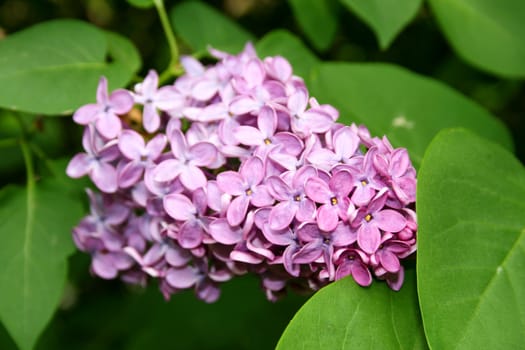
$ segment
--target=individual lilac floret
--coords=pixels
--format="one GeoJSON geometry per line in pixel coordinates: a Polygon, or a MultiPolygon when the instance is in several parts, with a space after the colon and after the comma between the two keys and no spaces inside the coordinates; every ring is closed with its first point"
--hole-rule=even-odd
{"type": "Polygon", "coordinates": [[[204,187],[207,181],[206,177],[201,167],[207,167],[214,163],[217,156],[217,149],[212,143],[206,142],[200,142],[190,146],[187,143],[184,134],[179,130],[174,130],[169,136],[168,134],[172,152],[175,157],[174,159],[168,159],[162,162],[155,168],[154,173],[155,180],[163,182],[170,181],[178,177],[183,185],[189,190],[194,190],[200,187],[204,187]]]}
{"type": "Polygon", "coordinates": [[[304,166],[294,174],[290,184],[278,176],[270,176],[267,181],[268,190],[276,200],[281,201],[277,205],[273,206],[268,217],[269,227],[273,230],[282,230],[290,226],[294,218],[299,222],[310,221],[314,219],[316,211],[316,207],[313,201],[306,197],[304,185],[309,178],[317,176],[317,172],[315,168],[311,166],[304,166]]]}
{"type": "Polygon", "coordinates": [[[381,231],[395,233],[400,231],[406,227],[406,219],[398,212],[392,209],[384,209],[388,193],[384,191],[378,194],[366,207],[361,207],[357,212],[355,217],[352,221],[352,225],[357,228],[357,241],[360,248],[365,252],[369,254],[374,254],[381,244],[381,239],[382,235],[381,231]]]}
{"type": "Polygon", "coordinates": [[[154,70],[150,70],[143,82],[135,86],[135,92],[134,96],[135,102],[143,105],[143,115],[142,117],[144,129],[149,133],[153,133],[159,129],[161,121],[158,110],[167,111],[179,108],[184,104],[184,98],[171,86],[166,86],[158,89],[158,75],[154,70]]]}
{"type": "Polygon", "coordinates": [[[163,134],[158,134],[145,145],[144,139],[140,134],[133,130],[125,130],[120,134],[118,145],[121,153],[130,161],[120,168],[118,179],[119,186],[123,188],[129,187],[137,183],[141,178],[145,169],[155,166],[155,161],[159,158],[167,143],[167,137],[163,134]]]}
{"type": "Polygon", "coordinates": [[[335,229],[340,219],[345,221],[349,210],[352,204],[348,196],[352,189],[352,175],[347,171],[338,171],[330,178],[328,182],[318,177],[312,177],[307,180],[305,184],[305,191],[308,197],[318,203],[322,204],[317,213],[317,223],[320,229],[328,232],[335,229]]]}
{"type": "Polygon", "coordinates": [[[121,130],[121,121],[117,115],[125,114],[130,111],[133,105],[133,99],[129,91],[119,89],[113,92],[108,96],[108,85],[106,77],[102,77],[99,82],[97,92],[97,103],[83,106],[74,113],[73,118],[76,123],[83,125],[94,123],[98,132],[99,132],[105,137],[109,139],[117,137],[121,130]]]}
{"type": "Polygon", "coordinates": [[[229,205],[227,213],[227,218],[230,225],[235,226],[239,225],[244,219],[248,210],[248,206],[251,204],[256,207],[264,207],[272,204],[274,200],[269,194],[266,186],[261,183],[264,178],[265,169],[263,161],[258,157],[252,157],[243,163],[238,172],[228,171],[221,173],[217,176],[217,184],[221,190],[235,197],[229,205]]]}
{"type": "Polygon", "coordinates": [[[119,152],[117,146],[114,142],[109,142],[105,143],[96,133],[93,128],[87,127],[84,131],[82,142],[84,149],[87,153],[79,153],[70,161],[66,170],[67,175],[73,178],[79,178],[83,176],[88,175],[97,187],[102,191],[108,193],[114,193],[117,189],[117,171],[111,163],[119,157],[119,152]]]}
{"type": "Polygon", "coordinates": [[[291,65],[281,56],[258,59],[253,45],[249,44],[236,56],[210,48],[210,54],[219,61],[208,67],[188,55],[180,61],[186,72],[172,84],[160,86],[157,73],[152,69],[134,91],[118,90],[108,95],[106,78],[101,78],[97,92],[97,103],[79,108],[72,119],[85,127],[82,143],[85,151],[75,155],[67,167],[67,174],[75,178],[88,175],[98,190],[88,190],[91,212],[73,229],[73,239],[78,248],[92,256],[91,272],[104,279],[120,278],[125,282],[143,286],[156,279],[164,297],[192,288],[199,299],[212,303],[219,297],[221,283],[248,272],[258,275],[267,298],[273,302],[285,294],[288,287],[309,291],[316,290],[338,279],[349,277],[365,288],[375,280],[384,280],[392,290],[400,290],[404,279],[403,261],[416,251],[418,226],[415,210],[416,172],[405,149],[393,147],[386,137],[373,137],[364,125],[344,125],[336,122],[339,112],[332,106],[319,103],[309,92],[302,79],[294,75],[291,65]],[[126,123],[121,117],[131,111],[143,124],[126,123]]]}

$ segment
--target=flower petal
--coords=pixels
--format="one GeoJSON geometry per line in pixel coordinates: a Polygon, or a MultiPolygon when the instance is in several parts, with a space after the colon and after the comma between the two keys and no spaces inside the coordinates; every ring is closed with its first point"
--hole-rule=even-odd
{"type": "Polygon", "coordinates": [[[381,235],[379,229],[375,225],[367,223],[368,224],[363,224],[358,228],[357,235],[357,242],[360,248],[365,252],[369,254],[374,254],[380,246],[381,240],[381,235]]]}
{"type": "Polygon", "coordinates": [[[184,289],[189,288],[196,284],[201,277],[199,276],[198,271],[194,268],[189,266],[182,268],[173,268],[169,269],[166,275],[166,280],[169,285],[175,288],[184,289]]]}
{"type": "Polygon", "coordinates": [[[245,196],[239,196],[234,199],[230,204],[227,211],[227,219],[229,224],[233,226],[239,226],[245,218],[249,203],[249,199],[245,196]]]}
{"type": "Polygon", "coordinates": [[[202,242],[204,233],[202,228],[197,220],[189,220],[184,223],[180,228],[177,239],[179,243],[182,248],[191,249],[198,247],[202,242]]]}
{"type": "Polygon", "coordinates": [[[244,180],[240,174],[236,172],[232,171],[224,171],[226,172],[219,173],[216,180],[218,186],[220,190],[235,196],[244,195],[246,185],[244,184],[244,180]]]}
{"type": "Polygon", "coordinates": [[[234,131],[234,135],[237,141],[243,145],[254,146],[258,146],[264,144],[265,138],[262,132],[258,129],[251,126],[244,125],[237,127],[234,131]]]}
{"type": "Polygon", "coordinates": [[[129,112],[133,106],[134,102],[133,98],[129,91],[123,89],[119,89],[110,94],[109,100],[112,111],[117,114],[121,115],[129,112]]]}
{"type": "Polygon", "coordinates": [[[360,140],[357,134],[348,126],[344,126],[335,132],[333,138],[333,146],[335,150],[338,155],[343,157],[348,158],[352,157],[355,153],[359,145],[360,140]]]}
{"type": "Polygon", "coordinates": [[[122,128],[121,120],[114,114],[110,112],[101,114],[95,123],[96,128],[99,133],[108,139],[112,139],[117,137],[120,133],[122,128]]]}
{"type": "Polygon", "coordinates": [[[182,169],[181,173],[179,178],[184,187],[191,191],[193,191],[201,187],[205,187],[207,182],[206,176],[205,175],[200,168],[192,165],[188,165],[182,169]]]}
{"type": "Polygon", "coordinates": [[[232,227],[225,218],[220,218],[211,222],[209,226],[209,233],[212,237],[214,239],[221,244],[232,245],[242,241],[242,229],[238,227],[232,227]]]}
{"type": "Polygon", "coordinates": [[[272,107],[264,106],[260,111],[257,120],[257,124],[259,129],[265,137],[269,137],[274,134],[277,126],[277,116],[275,111],[272,107]]]}
{"type": "Polygon", "coordinates": [[[92,122],[98,118],[101,113],[101,109],[100,105],[96,104],[87,104],[77,109],[73,116],[73,120],[78,124],[82,125],[86,125],[92,122]]]}
{"type": "Polygon", "coordinates": [[[336,193],[341,197],[347,197],[350,192],[353,188],[353,182],[351,173],[347,171],[343,170],[335,173],[331,178],[329,184],[330,189],[335,193],[336,193]]]}
{"type": "Polygon", "coordinates": [[[127,129],[128,130],[123,130],[119,137],[118,144],[120,150],[124,156],[131,160],[140,160],[141,156],[145,149],[145,145],[143,137],[140,134],[133,130],[127,129]]]}
{"type": "Polygon", "coordinates": [[[117,173],[115,169],[110,164],[104,163],[96,163],[92,168],[90,173],[90,177],[97,187],[102,191],[108,193],[115,193],[118,187],[117,182],[117,173]]]}
{"type": "Polygon", "coordinates": [[[89,173],[92,167],[93,158],[85,153],[79,153],[74,156],[69,163],[66,170],[66,174],[70,177],[75,178],[79,178],[89,173]]]}
{"type": "Polygon", "coordinates": [[[209,166],[214,163],[217,158],[217,149],[212,143],[208,142],[198,142],[189,148],[189,158],[191,159],[191,163],[197,166],[201,167],[205,167],[209,166]]]}
{"type": "Polygon", "coordinates": [[[164,207],[167,213],[173,218],[177,220],[184,221],[194,218],[197,212],[194,205],[189,198],[184,195],[180,194],[169,194],[164,197],[163,202],[164,207]]]}
{"type": "Polygon", "coordinates": [[[264,176],[264,165],[262,160],[258,157],[252,157],[247,160],[241,164],[239,172],[247,183],[250,185],[255,185],[259,184],[262,180],[264,176]]]}
{"type": "Polygon", "coordinates": [[[297,210],[297,206],[292,206],[289,201],[285,201],[273,206],[270,212],[269,219],[269,225],[272,230],[279,230],[284,229],[290,225],[294,218],[295,214],[297,210]]]}
{"type": "Polygon", "coordinates": [[[337,211],[335,207],[329,204],[323,204],[317,212],[317,220],[319,228],[324,231],[327,232],[334,230],[336,228],[339,221],[339,217],[337,211]]]}
{"type": "Polygon", "coordinates": [[[138,182],[141,178],[143,173],[144,168],[139,162],[131,161],[119,169],[118,176],[118,184],[120,188],[128,188],[132,186],[138,182]]]}
{"type": "Polygon", "coordinates": [[[143,124],[144,128],[148,133],[152,133],[158,130],[160,126],[160,117],[157,110],[156,106],[152,103],[147,103],[144,105],[143,112],[143,124]]]}
{"type": "Polygon", "coordinates": [[[253,191],[252,195],[250,196],[250,200],[253,205],[257,207],[262,207],[272,205],[274,201],[273,197],[269,194],[267,189],[265,185],[261,185],[256,187],[253,191]]]}
{"type": "Polygon", "coordinates": [[[162,153],[166,146],[167,142],[167,137],[163,134],[157,134],[156,136],[147,143],[146,148],[148,154],[148,158],[152,160],[156,160],[162,153]]]}
{"type": "Polygon", "coordinates": [[[174,179],[179,176],[183,169],[179,160],[169,159],[164,161],[159,164],[154,168],[152,173],[154,181],[161,182],[165,182],[170,181],[174,179]]]}
{"type": "Polygon", "coordinates": [[[405,217],[397,211],[390,209],[385,209],[380,211],[373,214],[373,221],[378,227],[384,231],[393,232],[398,232],[405,228],[407,221],[405,217]]]}
{"type": "Polygon", "coordinates": [[[314,201],[318,203],[330,203],[332,196],[333,198],[333,193],[331,192],[329,187],[327,183],[318,177],[311,177],[306,181],[305,188],[306,195],[314,201]]]}

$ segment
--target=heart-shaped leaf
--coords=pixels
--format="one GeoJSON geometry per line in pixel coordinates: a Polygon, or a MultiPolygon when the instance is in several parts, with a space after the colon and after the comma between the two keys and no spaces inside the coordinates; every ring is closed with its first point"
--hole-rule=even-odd
{"type": "Polygon", "coordinates": [[[201,2],[195,1],[187,1],[176,5],[171,11],[171,20],[175,30],[190,47],[195,51],[203,51],[207,50],[208,46],[234,53],[241,51],[248,41],[253,41],[255,37],[231,19],[211,6],[201,2]]]}
{"type": "Polygon", "coordinates": [[[386,49],[406,25],[413,19],[421,5],[422,0],[398,0],[394,1],[374,0],[340,0],[346,6],[371,27],[378,38],[379,44],[382,49],[386,49]]]}
{"type": "Polygon", "coordinates": [[[422,316],[429,345],[434,349],[522,349],[525,332],[525,169],[513,155],[498,145],[481,138],[465,130],[448,130],[440,133],[430,145],[425,155],[419,172],[417,202],[419,225],[417,270],[418,274],[418,287],[422,316]]]}
{"type": "Polygon", "coordinates": [[[369,288],[362,288],[354,282],[351,277],[340,280],[318,291],[296,314],[284,332],[277,346],[277,350],[304,349],[427,349],[417,302],[415,273],[414,269],[407,269],[405,284],[398,293],[388,289],[385,283],[376,282],[369,288]]]}
{"type": "Polygon", "coordinates": [[[140,57],[131,43],[126,39],[116,34],[107,33],[90,24],[75,20],[56,20],[38,24],[0,40],[0,107],[16,110],[53,115],[69,113],[81,105],[94,101],[96,89],[100,76],[104,75],[108,78],[110,89],[125,86],[140,66],[140,57]]]}
{"type": "Polygon", "coordinates": [[[438,81],[423,77],[396,66],[385,64],[361,64],[329,63],[321,65],[311,80],[312,95],[317,97],[320,102],[332,104],[341,111],[340,120],[345,123],[353,122],[366,125],[374,136],[386,135],[395,146],[408,148],[414,165],[418,166],[426,148],[437,132],[443,128],[459,126],[468,128],[483,136],[500,143],[506,147],[512,148],[512,142],[508,131],[501,122],[475,103],[438,81]]]}
{"type": "Polygon", "coordinates": [[[314,46],[318,50],[323,51],[329,48],[336,34],[338,23],[334,7],[335,3],[331,0],[320,1],[316,0],[288,0],[295,17],[308,39],[314,46]]]}
{"type": "Polygon", "coordinates": [[[82,202],[73,196],[69,190],[64,190],[63,184],[54,180],[46,180],[35,187],[27,189],[12,186],[4,187],[0,193],[0,220],[2,224],[0,230],[0,286],[0,319],[17,344],[22,349],[31,349],[53,314],[61,298],[67,272],[67,258],[74,250],[70,231],[82,213],[82,202]]]}
{"type": "Polygon", "coordinates": [[[525,28],[523,21],[525,14],[525,1],[519,0],[492,1],[488,0],[430,0],[429,2],[448,40],[460,56],[470,63],[481,69],[500,75],[510,77],[525,77],[525,28]]]}

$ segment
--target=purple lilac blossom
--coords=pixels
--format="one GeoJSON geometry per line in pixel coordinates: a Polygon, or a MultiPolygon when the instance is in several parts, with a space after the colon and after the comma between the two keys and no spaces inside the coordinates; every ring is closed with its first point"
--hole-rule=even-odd
{"type": "Polygon", "coordinates": [[[372,137],[364,125],[344,125],[336,122],[340,113],[332,106],[320,104],[309,93],[302,79],[294,75],[290,63],[281,56],[259,59],[250,43],[239,55],[233,55],[210,48],[218,63],[207,67],[188,55],[180,61],[186,72],[172,84],[158,87],[158,75],[153,69],[133,91],[119,89],[108,94],[106,78],[101,78],[94,103],[81,107],[74,114],[74,121],[85,127],[82,143],[84,151],[73,157],[67,168],[67,175],[76,178],[88,175],[97,189],[88,191],[92,211],[73,229],[74,241],[78,248],[92,256],[91,272],[104,279],[121,278],[124,282],[142,285],[153,279],[158,280],[162,294],[167,298],[182,290],[193,289],[197,297],[208,303],[219,299],[221,283],[248,272],[257,274],[268,299],[273,301],[285,294],[288,285],[314,291],[333,281],[350,276],[361,286],[369,286],[374,279],[383,280],[394,290],[400,290],[404,277],[403,260],[416,252],[417,224],[415,209],[416,173],[406,149],[393,147],[386,137],[372,137]],[[121,117],[132,109],[142,113],[142,124],[130,125],[121,117]]]}

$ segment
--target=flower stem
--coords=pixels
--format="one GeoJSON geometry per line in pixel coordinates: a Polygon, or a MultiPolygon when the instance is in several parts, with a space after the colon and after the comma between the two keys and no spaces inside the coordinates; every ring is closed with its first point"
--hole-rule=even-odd
{"type": "Polygon", "coordinates": [[[27,181],[26,179],[28,198],[28,203],[32,198],[32,193],[34,192],[35,182],[35,175],[32,157],[31,153],[30,146],[27,140],[28,131],[26,125],[19,114],[15,114],[17,120],[21,130],[21,135],[18,141],[20,145],[25,165],[26,171],[27,181]]]}
{"type": "Polygon", "coordinates": [[[163,0],[153,0],[159,16],[169,47],[170,51],[171,58],[168,66],[161,76],[159,80],[164,81],[169,79],[170,77],[175,76],[178,71],[179,59],[179,52],[176,40],[167,15],[166,10],[164,6],[163,0]]]}
{"type": "Polygon", "coordinates": [[[32,158],[30,147],[25,137],[20,137],[19,142],[22,152],[26,169],[26,174],[27,178],[26,182],[28,194],[33,193],[35,184],[35,176],[32,158]]]}

